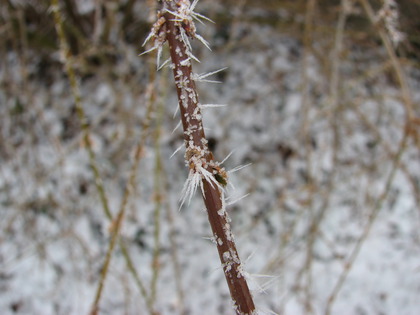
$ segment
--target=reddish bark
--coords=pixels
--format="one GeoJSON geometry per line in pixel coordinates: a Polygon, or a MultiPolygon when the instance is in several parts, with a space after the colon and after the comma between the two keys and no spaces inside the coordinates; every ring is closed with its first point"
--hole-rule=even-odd
{"type": "MultiPolygon", "coordinates": [[[[186,61],[189,57],[189,49],[181,36],[181,27],[185,27],[188,22],[184,23],[175,20],[180,18],[166,11],[164,12],[165,22],[166,39],[169,45],[172,64],[179,102],[179,104],[187,151],[192,145],[199,148],[204,152],[203,156],[206,161],[206,167],[209,172],[212,172],[211,166],[213,161],[213,155],[208,149],[203,126],[201,119],[201,114],[195,82],[192,79],[192,69],[190,61],[186,61]]],[[[220,187],[202,177],[204,192],[203,200],[206,206],[209,220],[213,233],[224,272],[235,307],[236,314],[255,314],[255,308],[252,296],[248,287],[230,227],[230,220],[225,210],[223,203],[223,194],[220,187]]],[[[181,0],[173,1],[164,1],[163,7],[173,12],[177,12],[178,5],[181,0]]]]}

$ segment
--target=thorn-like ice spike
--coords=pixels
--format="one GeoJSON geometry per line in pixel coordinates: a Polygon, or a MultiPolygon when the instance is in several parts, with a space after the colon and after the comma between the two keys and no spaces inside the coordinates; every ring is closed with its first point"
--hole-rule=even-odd
{"type": "Polygon", "coordinates": [[[238,171],[242,169],[251,165],[253,164],[251,163],[247,163],[249,164],[241,165],[236,167],[231,170],[228,171],[228,173],[233,173],[238,171]]]}
{"type": "Polygon", "coordinates": [[[138,55],[141,56],[157,49],[158,47],[157,46],[153,46],[153,47],[147,50],[140,54],[138,55]]]}
{"type": "Polygon", "coordinates": [[[204,108],[213,108],[224,107],[228,106],[225,104],[202,104],[201,107],[204,108]]]}
{"type": "Polygon", "coordinates": [[[208,42],[201,36],[199,34],[195,34],[195,36],[200,42],[204,44],[206,48],[208,48],[211,52],[211,49],[208,42]]]}
{"type": "Polygon", "coordinates": [[[246,194],[234,200],[227,203],[226,205],[229,206],[234,204],[247,197],[248,195],[249,197],[249,193],[247,194],[246,194]]]}
{"type": "Polygon", "coordinates": [[[170,159],[184,147],[183,143],[182,145],[181,145],[174,151],[170,157],[170,159]]]}

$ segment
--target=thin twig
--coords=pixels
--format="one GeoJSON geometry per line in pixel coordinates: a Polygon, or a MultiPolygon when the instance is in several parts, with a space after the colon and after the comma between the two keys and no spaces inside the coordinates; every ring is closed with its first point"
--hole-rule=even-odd
{"type": "Polygon", "coordinates": [[[366,240],[377,217],[380,212],[392,186],[393,181],[399,167],[402,155],[407,147],[409,136],[408,132],[404,132],[398,149],[395,155],[391,171],[386,181],[383,192],[377,200],[369,216],[368,221],[362,233],[358,239],[355,246],[349,256],[345,264],[344,269],[336,283],[328,299],[325,315],[330,315],[333,304],[340,291],[358,256],[365,240],[366,240]]]}
{"type": "MultiPolygon", "coordinates": [[[[112,251],[116,243],[119,228],[121,224],[128,198],[136,179],[135,172],[140,158],[146,135],[141,138],[143,140],[138,145],[136,149],[135,158],[132,167],[130,179],[125,192],[120,211],[115,222],[113,222],[113,217],[109,207],[109,203],[106,194],[104,186],[97,167],[95,154],[92,147],[90,139],[90,132],[85,113],[83,108],[81,95],[77,82],[74,70],[72,57],[70,51],[64,32],[62,19],[60,10],[58,0],[51,0],[52,10],[54,13],[55,24],[60,42],[60,52],[64,62],[65,70],[69,78],[71,88],[75,103],[77,114],[81,123],[83,135],[83,139],[89,156],[90,166],[94,174],[95,184],[101,201],[102,207],[106,216],[111,222],[116,223],[112,231],[113,232],[104,265],[101,273],[101,277],[93,305],[92,309],[92,313],[97,313],[98,306],[112,251]]],[[[147,292],[133,264],[130,256],[123,242],[120,240],[120,246],[125,260],[129,270],[136,281],[143,295],[147,302],[147,292]]],[[[151,105],[149,104],[145,122],[143,127],[147,131],[150,119],[151,105]]],[[[149,306],[150,313],[153,313],[149,306]]]]}
{"type": "MultiPolygon", "coordinates": [[[[406,76],[403,70],[400,62],[397,56],[394,48],[392,44],[391,40],[385,31],[380,28],[376,28],[386,49],[389,58],[392,63],[398,81],[401,87],[402,93],[403,103],[405,108],[406,114],[407,128],[411,123],[415,116],[413,108],[413,103],[409,87],[406,76]]],[[[367,0],[359,0],[364,8],[369,19],[371,23],[375,25],[375,15],[372,7],[367,0]]]]}

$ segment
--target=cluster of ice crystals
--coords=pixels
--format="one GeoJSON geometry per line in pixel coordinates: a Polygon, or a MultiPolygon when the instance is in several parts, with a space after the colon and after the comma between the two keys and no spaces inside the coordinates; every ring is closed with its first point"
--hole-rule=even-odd
{"type": "Polygon", "coordinates": [[[219,189],[223,190],[223,188],[215,178],[212,173],[207,170],[210,166],[207,161],[207,157],[210,152],[206,146],[202,147],[195,145],[193,140],[189,140],[186,145],[187,149],[186,148],[185,159],[187,165],[190,169],[188,177],[184,185],[180,199],[181,203],[180,208],[186,200],[190,201],[192,197],[195,193],[199,186],[204,197],[204,191],[203,180],[207,181],[213,188],[216,187],[219,189]]]}
{"type": "Polygon", "coordinates": [[[223,244],[223,240],[221,238],[217,238],[217,244],[220,246],[224,245],[223,244]]]}
{"type": "Polygon", "coordinates": [[[215,235],[209,238],[211,241],[213,243],[219,246],[222,246],[223,245],[223,241],[219,236],[218,238],[217,234],[213,234],[215,235]]]}
{"type": "Polygon", "coordinates": [[[141,54],[139,55],[142,55],[148,53],[157,49],[158,53],[157,54],[157,64],[158,68],[160,68],[159,63],[160,63],[160,59],[162,52],[162,47],[166,40],[166,20],[159,12],[158,14],[158,18],[147,37],[146,38],[142,46],[145,46],[148,41],[153,38],[154,39],[154,43],[152,47],[141,54]]]}
{"type": "Polygon", "coordinates": [[[231,257],[230,253],[231,252],[227,251],[223,253],[223,259],[226,261],[228,261],[231,257]]]}
{"type": "Polygon", "coordinates": [[[182,0],[178,2],[178,8],[177,12],[166,10],[176,17],[175,22],[182,23],[183,27],[180,30],[180,35],[182,40],[190,50],[191,52],[191,47],[188,38],[189,37],[198,39],[201,42],[209,49],[210,49],[208,42],[201,36],[196,33],[196,28],[194,23],[194,19],[195,20],[203,24],[202,20],[206,20],[212,22],[214,22],[206,17],[194,11],[195,8],[199,0],[194,0],[192,5],[189,0],[182,0]]]}
{"type": "Polygon", "coordinates": [[[223,228],[225,233],[226,238],[228,241],[232,241],[233,243],[234,239],[233,234],[232,235],[230,224],[228,223],[227,222],[223,228]]]}
{"type": "Polygon", "coordinates": [[[396,46],[405,39],[405,34],[399,30],[399,22],[398,24],[399,17],[399,13],[398,6],[395,0],[384,0],[383,5],[377,16],[377,21],[383,21],[386,29],[394,45],[396,46]]]}
{"type": "MultiPolygon", "coordinates": [[[[230,247],[229,251],[225,251],[222,255],[222,259],[224,262],[222,266],[223,267],[225,272],[228,272],[232,270],[232,265],[237,264],[240,268],[241,266],[241,262],[236,252],[231,248],[230,247]]],[[[243,274],[243,270],[241,267],[238,271],[237,277],[239,278],[244,275],[243,274]]]]}
{"type": "MultiPolygon", "coordinates": [[[[158,11],[158,18],[144,42],[143,47],[149,40],[153,39],[154,41],[153,47],[142,53],[143,54],[150,52],[157,49],[158,52],[157,57],[157,62],[158,70],[164,66],[159,66],[163,45],[166,41],[166,37],[168,32],[166,25],[166,19],[163,15],[167,12],[171,14],[175,17],[173,20],[178,27],[180,33],[175,36],[178,40],[182,41],[186,49],[187,58],[181,62],[183,66],[189,65],[191,59],[199,61],[192,53],[192,50],[189,38],[197,39],[209,49],[210,49],[208,42],[203,37],[196,33],[196,28],[193,20],[199,21],[201,24],[203,20],[212,21],[206,17],[193,11],[199,0],[194,0],[192,5],[189,0],[182,0],[177,2],[175,11],[170,10],[165,2],[162,11],[158,11]]],[[[183,54],[181,48],[177,46],[175,49],[176,54],[181,57],[183,54]]]]}
{"type": "Polygon", "coordinates": [[[244,277],[244,271],[243,266],[241,263],[237,268],[237,277],[238,279],[244,277]]]}
{"type": "Polygon", "coordinates": [[[231,270],[233,263],[231,255],[232,254],[228,251],[227,251],[223,253],[222,258],[223,256],[223,261],[225,261],[225,263],[223,265],[225,272],[229,272],[231,270]]]}

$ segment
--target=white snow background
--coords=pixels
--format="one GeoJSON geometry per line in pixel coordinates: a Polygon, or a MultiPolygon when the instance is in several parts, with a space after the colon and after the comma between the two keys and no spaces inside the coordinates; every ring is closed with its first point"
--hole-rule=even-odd
{"type": "MultiPolygon", "coordinates": [[[[229,169],[252,162],[248,167],[232,174],[230,179],[236,189],[228,188],[231,200],[250,194],[229,208],[236,243],[260,314],[325,314],[331,297],[338,293],[331,305],[331,314],[420,315],[420,223],[419,212],[420,170],[419,144],[410,137],[396,166],[395,157],[404,132],[405,116],[403,101],[385,50],[381,45],[358,46],[345,37],[338,65],[337,95],[330,94],[334,29],[320,41],[313,44],[318,50],[306,51],[302,40],[274,25],[258,20],[270,17],[303,25],[304,16],[290,16],[285,8],[274,11],[249,5],[229,7],[228,21],[198,26],[198,30],[211,44],[212,52],[194,42],[194,49],[201,62],[193,65],[195,72],[202,73],[228,67],[214,76],[221,84],[198,83],[200,103],[229,104],[225,107],[205,109],[204,116],[207,137],[215,143],[214,156],[221,161],[233,150],[225,165],[229,169]],[[340,290],[334,289],[346,268],[351,268],[340,290]],[[359,242],[361,246],[353,265],[347,264],[359,242]],[[364,234],[373,218],[368,234],[364,234]]],[[[48,84],[40,77],[37,55],[27,52],[25,65],[17,52],[11,50],[4,54],[0,71],[0,131],[0,314],[88,314],[94,298],[111,233],[95,185],[68,81],[59,65],[48,84]]],[[[158,314],[233,314],[230,298],[215,246],[210,240],[211,232],[200,194],[178,212],[180,193],[187,175],[182,151],[169,158],[182,143],[182,130],[173,131],[180,117],[172,118],[177,105],[170,70],[160,71],[155,117],[159,104],[164,104],[163,125],[153,124],[138,170],[136,191],[130,198],[120,237],[127,247],[139,275],[148,290],[153,274],[152,255],[154,251],[156,158],[162,158],[164,171],[160,181],[165,199],[160,214],[160,243],[157,290],[154,306],[158,314]],[[175,271],[171,240],[175,243],[180,269],[175,271]],[[153,134],[160,127],[160,143],[155,143],[153,134]],[[176,284],[176,276],[180,279],[182,296],[176,284]]],[[[122,46],[110,76],[108,68],[96,68],[94,75],[79,81],[83,103],[91,130],[91,140],[112,213],[117,213],[128,177],[135,145],[142,135],[141,123],[145,118],[145,87],[148,81],[146,56],[137,56],[141,51],[139,42],[137,47],[122,46]]],[[[116,245],[100,305],[100,314],[147,314],[145,299],[128,269],[120,248],[116,245]]],[[[420,115],[419,70],[405,66],[416,115],[420,115]]],[[[222,4],[201,0],[196,10],[216,20],[226,12],[222,4]]],[[[79,1],[81,13],[94,10],[93,1],[79,1]]],[[[135,7],[139,19],[145,19],[145,2],[138,2],[135,7]]]]}

